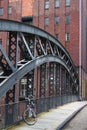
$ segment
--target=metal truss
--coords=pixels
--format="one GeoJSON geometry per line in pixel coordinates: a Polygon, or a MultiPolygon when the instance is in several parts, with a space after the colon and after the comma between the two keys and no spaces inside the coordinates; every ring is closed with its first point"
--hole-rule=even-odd
{"type": "Polygon", "coordinates": [[[40,97],[45,97],[46,95],[46,63],[40,66],[40,97]]]}
{"type": "Polygon", "coordinates": [[[1,69],[0,82],[1,82],[9,76],[9,74],[10,74],[15,71],[15,69],[11,62],[10,61],[3,48],[0,43],[0,65],[2,69],[1,69]]]}
{"type": "MultiPolygon", "coordinates": [[[[11,87],[15,85],[17,81],[21,79],[22,77],[26,75],[31,71],[38,66],[40,66],[41,75],[40,82],[41,85],[40,90],[40,97],[42,97],[46,95],[45,87],[46,83],[46,75],[47,77],[46,71],[46,67],[47,69],[46,63],[48,63],[49,72],[48,76],[50,77],[49,80],[49,86],[50,86],[49,90],[49,94],[50,96],[54,95],[54,93],[58,95],[68,93],[70,93],[70,83],[75,88],[74,90],[78,91],[79,84],[78,83],[78,75],[77,75],[75,67],[71,58],[69,54],[58,40],[46,32],[33,26],[26,25],[22,23],[13,21],[0,19],[0,30],[5,32],[5,31],[9,32],[9,37],[10,41],[9,52],[10,55],[5,54],[5,51],[4,51],[2,46],[0,44],[0,65],[2,69],[3,67],[3,72],[8,72],[8,68],[10,68],[9,74],[5,73],[5,75],[4,79],[2,78],[4,75],[4,73],[1,73],[0,78],[0,97],[2,97],[11,87]],[[66,80],[67,85],[65,86],[64,87],[64,83],[66,80]],[[61,89],[57,86],[61,85],[61,89]],[[20,49],[20,55],[18,52],[20,49]],[[3,59],[5,59],[5,64],[3,60],[3,59]],[[61,79],[62,76],[62,81],[61,79]]],[[[28,92],[28,93],[32,93],[33,89],[31,89],[27,88],[28,92]]],[[[33,72],[32,74],[32,83],[33,81],[33,72]]],[[[30,82],[28,79],[28,86],[30,82]]],[[[29,74],[28,77],[30,77],[29,74]]]]}

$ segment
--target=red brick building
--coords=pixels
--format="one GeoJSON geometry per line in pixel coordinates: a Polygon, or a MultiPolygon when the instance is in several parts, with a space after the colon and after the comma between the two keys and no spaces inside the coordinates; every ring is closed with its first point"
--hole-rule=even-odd
{"type": "Polygon", "coordinates": [[[34,25],[47,31],[51,34],[55,36],[63,45],[68,51],[72,58],[77,68],[79,68],[79,75],[80,83],[79,81],[80,89],[80,94],[83,98],[87,97],[87,80],[86,76],[87,78],[86,72],[87,74],[87,50],[86,52],[87,46],[87,41],[86,36],[87,34],[86,29],[87,5],[87,1],[85,0],[35,0],[33,10],[34,8],[33,19],[33,23],[34,25]]]}

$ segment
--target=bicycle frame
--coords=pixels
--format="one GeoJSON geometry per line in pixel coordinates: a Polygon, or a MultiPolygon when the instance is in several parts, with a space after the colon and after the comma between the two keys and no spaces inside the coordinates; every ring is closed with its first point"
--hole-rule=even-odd
{"type": "Polygon", "coordinates": [[[24,120],[26,124],[30,125],[34,125],[36,122],[36,117],[35,104],[33,101],[34,101],[34,98],[27,97],[24,99],[28,101],[27,107],[24,111],[23,116],[23,120],[24,120]],[[30,119],[32,120],[29,120],[30,119]]]}

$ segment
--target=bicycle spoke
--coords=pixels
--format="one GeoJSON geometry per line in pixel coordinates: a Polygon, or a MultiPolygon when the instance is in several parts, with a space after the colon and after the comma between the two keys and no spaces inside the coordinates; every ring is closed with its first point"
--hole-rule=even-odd
{"type": "Polygon", "coordinates": [[[36,115],[34,111],[32,110],[34,109],[28,109],[24,111],[23,118],[26,124],[27,123],[29,125],[34,125],[36,122],[36,115]],[[27,116],[26,117],[26,115],[27,115],[27,116]]]}

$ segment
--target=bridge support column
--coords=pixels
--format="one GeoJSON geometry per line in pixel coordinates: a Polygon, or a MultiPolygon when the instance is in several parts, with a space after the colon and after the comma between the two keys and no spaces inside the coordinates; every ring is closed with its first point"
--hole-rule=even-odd
{"type": "MultiPolygon", "coordinates": [[[[17,36],[17,32],[9,32],[9,49],[8,53],[10,53],[8,55],[10,60],[15,68],[17,68],[17,64],[18,52],[18,43],[17,36]]],[[[9,90],[6,95],[6,102],[7,104],[11,102],[14,102],[15,100],[15,86],[14,84],[13,89],[9,90]]]]}
{"type": "Polygon", "coordinates": [[[46,64],[44,64],[40,66],[40,97],[45,97],[46,95],[46,64]]]}
{"type": "MultiPolygon", "coordinates": [[[[17,32],[9,32],[9,49],[8,53],[10,53],[8,55],[10,60],[15,68],[17,69],[17,65],[18,51],[18,43],[17,36],[17,32]]],[[[13,124],[14,117],[16,112],[13,107],[13,105],[9,105],[7,106],[6,107],[6,120],[5,124],[7,125],[12,122],[13,124]]],[[[15,85],[13,86],[12,87],[6,94],[6,104],[8,104],[14,102],[15,102],[16,98],[15,100],[15,85]]]]}

